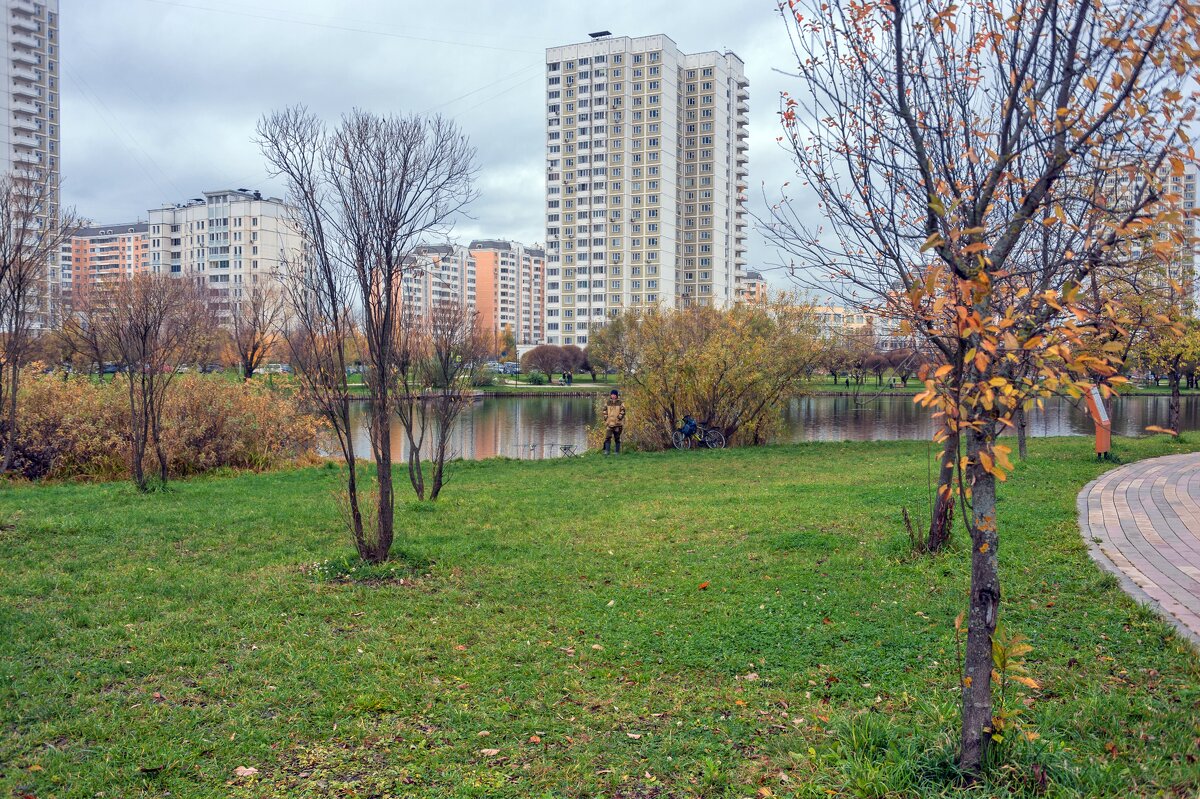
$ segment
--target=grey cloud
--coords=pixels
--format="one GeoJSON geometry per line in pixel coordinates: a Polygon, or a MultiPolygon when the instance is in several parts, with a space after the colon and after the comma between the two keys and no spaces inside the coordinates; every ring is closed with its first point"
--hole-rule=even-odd
{"type": "MultiPolygon", "coordinates": [[[[776,143],[778,94],[789,81],[775,69],[787,69],[792,54],[774,2],[647,2],[612,4],[547,2],[499,3],[477,0],[455,3],[367,0],[352,2],[261,0],[63,0],[63,191],[65,201],[98,222],[142,218],[152,206],[223,186],[254,186],[276,194],[251,135],[258,117],[271,109],[302,102],[330,120],[355,107],[381,112],[434,112],[453,117],[470,137],[480,156],[479,199],[455,230],[458,237],[505,236],[530,242],[542,239],[544,147],[544,48],[585,39],[588,32],[603,29],[630,36],[667,33],[686,51],[731,49],[744,59],[751,84],[750,205],[756,215],[765,212],[762,195],[772,198],[795,171],[776,143]]],[[[748,256],[752,267],[762,267],[779,259],[754,235],[748,256]]]]}

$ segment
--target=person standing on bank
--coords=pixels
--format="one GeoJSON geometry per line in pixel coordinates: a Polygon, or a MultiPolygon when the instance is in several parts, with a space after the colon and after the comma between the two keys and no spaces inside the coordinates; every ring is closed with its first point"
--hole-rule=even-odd
{"type": "Polygon", "coordinates": [[[620,454],[620,442],[626,411],[624,404],[620,400],[618,390],[612,389],[603,411],[603,416],[606,428],[606,436],[604,442],[604,451],[607,456],[610,451],[610,442],[615,442],[615,453],[620,454]]]}

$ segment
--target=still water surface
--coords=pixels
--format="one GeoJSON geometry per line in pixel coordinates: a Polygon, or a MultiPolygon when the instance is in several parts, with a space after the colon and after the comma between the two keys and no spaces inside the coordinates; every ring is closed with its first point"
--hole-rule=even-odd
{"type": "MultiPolygon", "coordinates": [[[[529,398],[508,397],[488,398],[474,402],[463,411],[452,437],[451,450],[454,457],[481,459],[499,456],[523,459],[559,457],[565,444],[582,452],[586,447],[586,426],[595,419],[602,398],[549,396],[529,398]]],[[[785,441],[813,441],[926,439],[932,434],[928,412],[914,405],[909,397],[870,397],[865,394],[861,397],[812,396],[794,400],[785,408],[785,441]]],[[[1114,411],[1114,433],[1127,436],[1140,435],[1148,425],[1166,426],[1169,399],[1164,396],[1141,396],[1118,399],[1114,411]]],[[[1047,401],[1045,410],[1030,415],[1031,436],[1092,435],[1092,425],[1086,413],[1061,398],[1047,401]]],[[[1200,395],[1184,395],[1182,408],[1183,430],[1200,430],[1200,395]]],[[[366,421],[361,404],[354,407],[356,444],[360,452],[368,452],[366,421]]],[[[404,460],[407,450],[402,428],[396,419],[392,428],[393,460],[404,460]]]]}

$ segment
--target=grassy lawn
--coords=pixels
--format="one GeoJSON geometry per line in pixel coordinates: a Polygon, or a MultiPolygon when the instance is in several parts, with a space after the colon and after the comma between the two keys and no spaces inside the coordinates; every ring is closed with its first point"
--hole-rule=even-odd
{"type": "MultiPolygon", "coordinates": [[[[1200,792],[1200,660],[1161,621],[1126,598],[1089,560],[1075,522],[1075,492],[1107,467],[1092,460],[1090,439],[1031,440],[1031,456],[1001,489],[1003,622],[1030,637],[1029,671],[1043,686],[1009,695],[1037,741],[1012,734],[999,746],[986,783],[962,791],[953,771],[958,693],[953,618],[965,607],[966,553],[960,548],[936,559],[910,558],[899,517],[902,504],[919,517],[925,508],[928,447],[922,442],[814,444],[762,449],[455,464],[444,499],[435,506],[401,505],[399,551],[426,565],[407,579],[374,584],[317,582],[302,567],[347,553],[331,497],[339,481],[333,467],[178,482],[170,492],[140,496],[124,483],[10,488],[0,493],[0,517],[17,520],[0,535],[0,795],[48,797],[442,797],[1081,796],[1187,796],[1200,792]]],[[[1126,460],[1178,451],[1186,447],[1160,439],[1117,442],[1126,460]]]]}

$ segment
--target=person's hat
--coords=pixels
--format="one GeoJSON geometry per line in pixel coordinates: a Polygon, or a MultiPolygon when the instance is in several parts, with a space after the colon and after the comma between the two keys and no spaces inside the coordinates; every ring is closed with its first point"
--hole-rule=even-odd
{"type": "Polygon", "coordinates": [[[610,396],[619,396],[619,393],[617,389],[613,389],[610,393],[610,396]]]}

